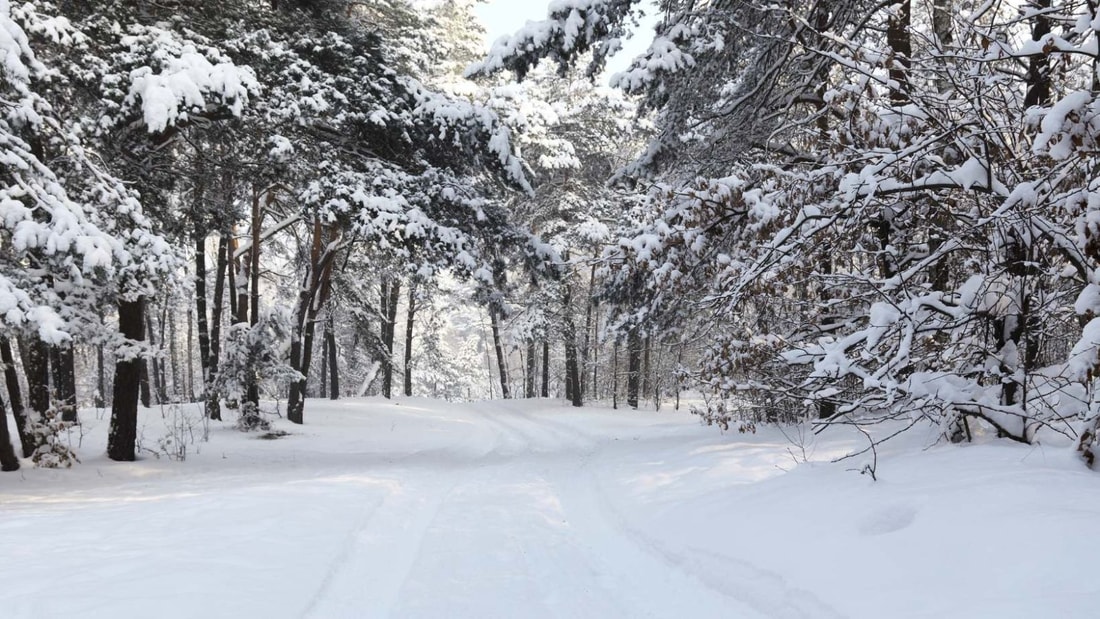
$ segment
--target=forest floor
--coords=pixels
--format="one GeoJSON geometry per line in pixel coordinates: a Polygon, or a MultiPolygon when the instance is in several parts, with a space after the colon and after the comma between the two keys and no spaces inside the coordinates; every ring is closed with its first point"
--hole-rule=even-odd
{"type": "Polygon", "coordinates": [[[82,436],[71,436],[83,462],[68,470],[32,469],[0,475],[0,616],[7,618],[102,617],[464,617],[721,618],[1096,617],[1100,596],[1096,527],[1100,520],[1100,475],[1085,470],[1065,445],[1021,446],[1001,441],[930,448],[931,430],[915,429],[879,450],[877,482],[855,470],[870,458],[830,462],[866,443],[862,436],[835,429],[818,436],[792,428],[762,427],[756,434],[721,433],[684,412],[574,409],[552,400],[452,404],[420,399],[308,401],[305,426],[277,423],[289,436],[267,441],[216,422],[202,443],[198,408],[142,410],[142,443],[151,450],[173,451],[163,437],[182,434],[188,453],[184,462],[146,452],[137,463],[113,463],[103,457],[108,421],[101,411],[83,410],[82,436]]]}

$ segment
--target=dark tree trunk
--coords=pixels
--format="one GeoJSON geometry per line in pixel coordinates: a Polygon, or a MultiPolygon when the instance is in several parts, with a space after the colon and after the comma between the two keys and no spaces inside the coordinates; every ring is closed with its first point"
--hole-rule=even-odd
{"type": "MultiPolygon", "coordinates": [[[[256,195],[253,202],[251,223],[252,245],[249,252],[250,266],[250,324],[253,329],[257,328],[260,315],[259,307],[260,303],[260,268],[259,264],[262,238],[262,226],[264,213],[260,207],[259,195],[256,195]]],[[[258,378],[253,372],[247,376],[246,398],[258,411],[259,401],[259,389],[258,378]]],[[[275,196],[270,191],[267,195],[267,201],[268,207],[275,196]]]]}
{"type": "MultiPolygon", "coordinates": [[[[151,386],[152,390],[155,395],[155,402],[150,403],[163,404],[166,400],[166,392],[164,384],[162,363],[158,354],[153,354],[148,358],[146,368],[148,375],[144,379],[148,381],[148,386],[151,386]]],[[[155,331],[152,315],[154,313],[147,308],[145,313],[146,327],[146,336],[151,349],[157,350],[158,341],[154,335],[155,331]]],[[[143,404],[148,407],[151,404],[145,404],[145,394],[143,393],[143,404]]]]}
{"type": "MultiPolygon", "coordinates": [[[[108,441],[108,458],[118,461],[133,461],[136,456],[137,411],[141,368],[140,357],[135,354],[124,357],[119,357],[116,361],[111,422],[108,441]]],[[[120,301],[118,305],[119,323],[120,331],[124,338],[133,342],[142,342],[144,338],[144,298],[139,297],[137,301],[120,301]]]]}
{"type": "Polygon", "coordinates": [[[294,331],[291,342],[290,355],[290,366],[301,374],[301,378],[290,384],[287,408],[287,419],[293,423],[302,424],[304,419],[304,398],[312,352],[314,325],[318,313],[323,309],[331,290],[332,267],[337,251],[338,232],[332,232],[315,221],[312,238],[310,260],[298,298],[294,331]]]}
{"type": "Polygon", "coordinates": [[[382,325],[382,340],[385,356],[383,363],[382,394],[386,399],[391,398],[392,392],[394,366],[393,359],[396,318],[400,292],[400,282],[393,279],[386,278],[382,285],[380,301],[384,321],[382,325]]]}
{"type": "Polygon", "coordinates": [[[219,243],[210,331],[209,354],[207,369],[207,381],[205,385],[206,414],[211,420],[222,420],[220,400],[220,395],[216,386],[220,361],[221,327],[226,277],[228,269],[228,237],[223,233],[219,243]]]}
{"type": "Polygon", "coordinates": [[[403,373],[403,381],[404,395],[408,397],[412,395],[412,350],[414,335],[414,322],[417,309],[416,300],[416,295],[417,287],[415,283],[411,283],[409,289],[405,336],[405,349],[403,373]]]}
{"type": "Polygon", "coordinates": [[[50,406],[49,381],[49,365],[48,361],[49,353],[48,346],[35,336],[20,339],[20,350],[23,356],[23,362],[28,388],[28,403],[31,410],[37,413],[39,420],[44,417],[50,406]]]}
{"type": "Polygon", "coordinates": [[[180,385],[181,379],[178,357],[178,353],[177,338],[178,340],[176,321],[174,312],[168,312],[167,316],[169,329],[169,343],[170,365],[172,388],[172,402],[179,402],[183,393],[180,385]]]}
{"type": "Polygon", "coordinates": [[[651,373],[651,338],[648,336],[643,339],[643,352],[641,378],[641,394],[645,395],[650,393],[651,373]]]}
{"type": "MultiPolygon", "coordinates": [[[[1050,54],[1041,53],[1030,56],[1029,60],[1027,78],[1027,89],[1024,103],[1026,107],[1044,105],[1049,102],[1051,91],[1050,64],[1050,54]]],[[[1032,40],[1041,41],[1052,31],[1049,17],[1043,12],[1051,7],[1051,0],[1030,0],[1031,7],[1039,12],[1032,18],[1032,40]]]]}
{"type": "MultiPolygon", "coordinates": [[[[205,235],[196,232],[195,265],[196,317],[198,337],[200,368],[202,373],[204,396],[210,389],[209,371],[210,349],[210,340],[207,310],[206,291],[205,235]]],[[[188,340],[189,370],[193,370],[192,362],[190,356],[192,348],[191,335],[191,325],[189,320],[188,331],[188,340]]],[[[190,400],[194,400],[193,389],[190,400]]]]}
{"type": "Polygon", "coordinates": [[[641,338],[635,328],[630,331],[628,338],[628,362],[627,385],[627,404],[632,408],[638,409],[639,403],[639,397],[642,349],[641,338]]]}
{"type": "MultiPolygon", "coordinates": [[[[585,324],[581,354],[581,365],[580,394],[583,399],[590,391],[587,384],[588,376],[588,369],[590,365],[590,356],[594,313],[597,303],[594,292],[595,288],[595,275],[596,267],[594,262],[590,268],[590,277],[588,291],[588,297],[586,305],[585,324]]],[[[593,382],[591,392],[595,392],[595,384],[593,382]]]]}
{"type": "Polygon", "coordinates": [[[535,339],[532,338],[527,341],[527,351],[525,381],[525,398],[536,398],[536,380],[538,353],[535,339]]]}
{"type": "Polygon", "coordinates": [[[56,347],[56,362],[53,369],[54,374],[57,404],[64,422],[78,422],[74,348],[71,343],[56,347]]]}
{"type": "Polygon", "coordinates": [[[7,415],[6,406],[2,397],[0,397],[0,471],[17,471],[20,467],[20,463],[12,444],[7,422],[7,415]]]}
{"type": "Polygon", "coordinates": [[[96,344],[96,394],[94,404],[96,408],[101,408],[105,407],[107,403],[106,394],[106,378],[104,352],[102,344],[96,344]]]}
{"type": "Polygon", "coordinates": [[[329,324],[326,318],[322,341],[322,349],[320,373],[320,390],[318,396],[324,399],[328,394],[328,370],[329,348],[329,324]]]}
{"type": "Polygon", "coordinates": [[[617,338],[613,345],[611,387],[613,409],[617,409],[618,405],[618,372],[619,342],[617,338]]]}
{"type": "Polygon", "coordinates": [[[140,402],[143,408],[150,408],[152,404],[150,384],[149,360],[143,356],[139,361],[139,386],[140,402]]]}
{"type": "Polygon", "coordinates": [[[335,400],[339,399],[340,395],[339,374],[337,361],[338,357],[336,344],[334,323],[331,314],[330,315],[326,330],[326,335],[328,351],[328,359],[330,382],[330,399],[335,400]]]}
{"type": "Polygon", "coordinates": [[[504,399],[510,398],[510,394],[506,361],[504,353],[504,349],[500,332],[499,318],[494,308],[490,307],[489,311],[491,323],[491,329],[499,375],[502,395],[504,399]]]}
{"type": "Polygon", "coordinates": [[[540,392],[542,398],[549,398],[549,340],[544,338],[542,349],[542,366],[541,387],[540,392]]]}
{"type": "Polygon", "coordinates": [[[193,323],[191,313],[189,310],[187,321],[187,333],[186,362],[187,370],[186,385],[188,402],[195,402],[194,379],[194,371],[193,356],[194,344],[193,323]]]}
{"type": "Polygon", "coordinates": [[[911,0],[901,0],[898,11],[888,19],[887,30],[887,43],[893,53],[892,63],[889,72],[889,77],[892,83],[890,93],[891,102],[897,105],[908,103],[910,99],[910,86],[908,77],[912,54],[911,41],[909,29],[911,24],[911,0]]]}
{"type": "Polygon", "coordinates": [[[17,433],[19,437],[24,457],[29,457],[33,454],[35,447],[27,428],[27,418],[11,345],[8,339],[0,337],[0,361],[3,365],[6,386],[11,405],[17,433]]]}
{"type": "Polygon", "coordinates": [[[579,407],[583,405],[583,397],[581,387],[581,375],[572,308],[572,286],[567,282],[563,291],[563,328],[566,370],[566,389],[567,397],[574,407],[579,407]]]}

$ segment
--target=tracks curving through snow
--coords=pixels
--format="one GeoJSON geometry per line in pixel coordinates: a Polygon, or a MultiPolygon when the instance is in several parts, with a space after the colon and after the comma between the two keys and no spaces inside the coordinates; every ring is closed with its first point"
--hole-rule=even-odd
{"type": "Polygon", "coordinates": [[[379,472],[393,483],[384,498],[365,498],[361,515],[349,530],[301,616],[306,617],[735,617],[749,619],[756,617],[835,617],[836,613],[790,587],[779,578],[732,559],[723,564],[699,552],[691,559],[633,531],[609,500],[590,464],[616,439],[587,432],[571,424],[500,403],[483,403],[466,407],[465,414],[492,434],[492,448],[456,459],[429,452],[400,459],[379,472]]]}

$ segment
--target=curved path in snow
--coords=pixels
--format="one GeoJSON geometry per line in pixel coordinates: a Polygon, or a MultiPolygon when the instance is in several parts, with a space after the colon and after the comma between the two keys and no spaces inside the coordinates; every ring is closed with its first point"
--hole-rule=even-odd
{"type": "MultiPolygon", "coordinates": [[[[305,610],[302,617],[359,617],[368,608],[372,615],[396,617],[739,617],[817,618],[837,615],[805,592],[791,592],[782,579],[742,563],[693,551],[672,551],[630,529],[596,476],[604,458],[614,458],[603,449],[618,437],[556,419],[551,412],[535,415],[509,403],[481,403],[464,407],[461,412],[488,437],[489,449],[459,459],[428,452],[402,460],[390,471],[403,487],[378,504],[369,503],[367,516],[355,526],[305,610]]],[[[630,454],[645,453],[645,445],[631,445],[630,454]]]]}

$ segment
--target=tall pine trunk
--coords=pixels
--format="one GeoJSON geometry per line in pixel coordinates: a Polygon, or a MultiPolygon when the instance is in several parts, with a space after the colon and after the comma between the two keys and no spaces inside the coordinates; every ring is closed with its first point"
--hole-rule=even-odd
{"type": "Polygon", "coordinates": [[[549,398],[549,341],[544,337],[542,349],[542,366],[541,387],[540,392],[542,398],[549,398]]]}
{"type": "Polygon", "coordinates": [[[27,426],[27,417],[23,402],[21,389],[18,377],[13,353],[10,342],[7,338],[0,337],[0,361],[3,365],[6,386],[19,439],[24,457],[29,457],[33,454],[35,447],[27,426]]]}
{"type": "MultiPolygon", "coordinates": [[[[120,351],[116,359],[111,421],[108,440],[108,458],[118,461],[133,461],[136,456],[137,409],[140,385],[141,361],[140,355],[132,352],[125,354],[120,351]]],[[[144,298],[140,297],[134,301],[118,301],[119,328],[122,336],[131,342],[139,343],[144,340],[144,298]]]]}
{"type": "Polygon", "coordinates": [[[640,335],[639,335],[636,327],[629,332],[628,341],[627,396],[627,404],[632,408],[637,409],[639,405],[639,398],[642,348],[640,335]]]}
{"type": "Polygon", "coordinates": [[[489,311],[490,315],[492,336],[500,381],[502,397],[506,399],[510,398],[510,393],[508,375],[503,344],[500,331],[500,319],[494,308],[490,307],[489,311]]]}
{"type": "Polygon", "coordinates": [[[7,415],[6,406],[2,397],[0,397],[0,471],[14,471],[20,469],[20,463],[12,444],[7,422],[7,415]]]}
{"type": "Polygon", "coordinates": [[[51,366],[54,382],[54,393],[56,400],[56,405],[63,421],[78,422],[75,369],[75,358],[72,343],[68,342],[62,345],[53,346],[50,350],[51,366]]]}
{"type": "Polygon", "coordinates": [[[330,390],[330,399],[335,400],[339,399],[340,395],[339,374],[337,361],[338,359],[335,335],[334,322],[330,312],[325,335],[327,340],[330,390]]]}
{"type": "Polygon", "coordinates": [[[228,240],[227,235],[223,233],[219,242],[210,330],[209,353],[207,368],[207,381],[205,385],[206,415],[212,420],[222,420],[220,397],[217,386],[220,359],[222,314],[223,310],[226,278],[228,267],[228,240]]]}
{"type": "MultiPolygon", "coordinates": [[[[259,195],[256,194],[253,201],[251,222],[252,244],[249,252],[250,268],[250,324],[254,331],[258,325],[260,314],[259,310],[260,298],[259,284],[260,280],[260,258],[262,235],[262,227],[264,212],[260,207],[259,195]]],[[[258,378],[253,371],[247,375],[246,399],[257,411],[259,406],[259,389],[258,378]]],[[[274,194],[269,191],[266,197],[268,207],[274,199],[274,194]]]]}
{"type": "Polygon", "coordinates": [[[536,341],[532,336],[527,342],[526,368],[525,379],[525,398],[532,398],[536,397],[536,383],[537,361],[538,355],[536,341]]]}
{"type": "Polygon", "coordinates": [[[572,309],[572,285],[567,282],[563,288],[563,328],[566,370],[566,394],[573,406],[578,407],[583,406],[583,398],[581,384],[581,374],[572,309]]]}
{"type": "Polygon", "coordinates": [[[314,326],[318,313],[323,309],[331,291],[332,266],[339,248],[339,232],[326,228],[319,222],[314,222],[309,263],[299,293],[290,350],[290,366],[302,376],[291,383],[287,407],[287,419],[293,423],[302,424],[304,420],[304,407],[305,391],[312,354],[314,326]]]}
{"type": "Polygon", "coordinates": [[[391,398],[393,381],[394,367],[393,359],[397,308],[400,296],[400,282],[395,279],[391,279],[387,277],[382,284],[380,300],[383,315],[382,336],[385,358],[383,362],[382,395],[387,398],[391,398]]]}
{"type": "Polygon", "coordinates": [[[405,341],[405,350],[403,372],[403,381],[404,395],[408,397],[412,395],[412,350],[414,335],[414,322],[417,309],[416,298],[417,287],[415,283],[410,283],[408,295],[408,304],[406,320],[405,341]]]}
{"type": "Polygon", "coordinates": [[[50,406],[49,382],[49,347],[37,337],[33,336],[20,339],[20,351],[23,357],[24,372],[27,379],[28,391],[28,402],[30,409],[36,413],[39,419],[43,419],[50,406]]]}

